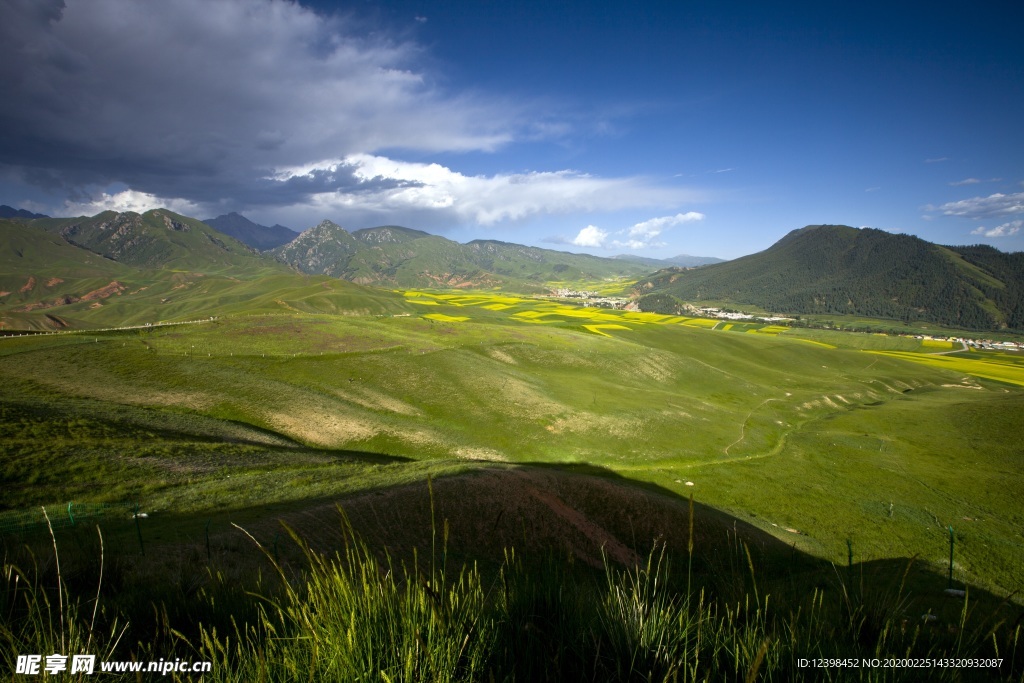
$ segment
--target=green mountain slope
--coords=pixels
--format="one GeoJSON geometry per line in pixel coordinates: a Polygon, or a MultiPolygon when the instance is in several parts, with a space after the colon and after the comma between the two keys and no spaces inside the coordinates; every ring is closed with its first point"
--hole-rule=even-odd
{"type": "Polygon", "coordinates": [[[362,229],[354,231],[352,235],[358,239],[369,244],[378,244],[401,243],[425,237],[430,237],[431,235],[423,231],[407,228],[400,226],[388,225],[362,229]]]}
{"type": "Polygon", "coordinates": [[[146,268],[160,268],[211,273],[227,270],[257,270],[275,266],[270,260],[261,258],[252,248],[235,239],[217,231],[199,220],[179,215],[164,209],[155,209],[145,213],[105,211],[93,217],[36,220],[29,223],[60,236],[71,244],[88,250],[123,264],[146,268]]]}
{"type": "MultiPolygon", "coordinates": [[[[334,278],[300,274],[275,261],[256,256],[235,241],[190,218],[186,224],[201,248],[189,253],[187,245],[169,239],[163,242],[135,229],[139,223],[130,216],[116,227],[118,213],[104,219],[103,213],[75,235],[85,234],[94,246],[133,260],[154,261],[160,266],[128,265],[68,241],[60,235],[62,228],[83,225],[82,219],[37,221],[0,220],[0,329],[28,330],[69,329],[132,325],[241,313],[351,313],[384,314],[409,310],[402,298],[384,290],[373,290],[334,278]],[[124,230],[118,238],[100,232],[124,230]],[[230,248],[223,250],[211,237],[230,248]]],[[[175,214],[153,212],[158,220],[175,214]]]]}
{"type": "Polygon", "coordinates": [[[912,236],[844,226],[820,225],[793,231],[764,252],[694,270],[666,269],[637,284],[640,308],[668,313],[682,302],[709,301],[753,305],[774,312],[818,314],[850,314],[910,321],[922,320],[964,329],[1024,329],[1022,294],[1024,290],[1024,254],[1005,254],[986,247],[943,247],[912,236]]]}
{"type": "Polygon", "coordinates": [[[303,232],[289,243],[269,251],[269,255],[299,271],[311,274],[321,274],[340,278],[344,277],[349,259],[364,246],[348,232],[333,222],[326,220],[316,226],[303,232]]]}
{"type": "Polygon", "coordinates": [[[566,280],[592,280],[641,275],[650,272],[649,266],[622,260],[550,250],[493,240],[476,240],[466,244],[465,248],[471,260],[485,270],[500,275],[532,282],[540,282],[566,280]]]}

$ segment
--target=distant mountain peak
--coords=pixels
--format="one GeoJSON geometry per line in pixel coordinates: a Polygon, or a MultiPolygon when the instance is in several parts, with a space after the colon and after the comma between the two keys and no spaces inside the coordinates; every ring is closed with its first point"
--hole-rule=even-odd
{"type": "Polygon", "coordinates": [[[141,213],[129,211],[104,211],[92,217],[78,217],[46,221],[40,227],[48,232],[59,235],[70,244],[111,260],[136,267],[147,268],[173,267],[196,272],[215,272],[225,268],[241,267],[246,269],[258,265],[255,249],[193,218],[181,215],[164,208],[158,208],[141,213]]]}
{"type": "Polygon", "coordinates": [[[334,231],[345,230],[341,226],[328,219],[323,219],[320,223],[304,232],[317,231],[334,231]]]}
{"type": "Polygon", "coordinates": [[[261,251],[269,250],[292,241],[298,233],[284,226],[278,225],[271,227],[264,226],[253,222],[237,211],[202,221],[217,230],[261,251]]]}
{"type": "Polygon", "coordinates": [[[49,218],[49,216],[39,213],[35,213],[23,209],[19,209],[6,205],[0,205],[0,218],[22,218],[26,219],[49,218]]]}

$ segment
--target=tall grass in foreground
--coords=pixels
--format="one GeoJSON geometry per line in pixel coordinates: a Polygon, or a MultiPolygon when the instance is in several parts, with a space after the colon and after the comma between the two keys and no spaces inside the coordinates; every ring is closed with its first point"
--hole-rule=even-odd
{"type": "MultiPolygon", "coordinates": [[[[46,656],[52,654],[97,654],[100,659],[112,659],[128,627],[115,617],[111,623],[101,618],[98,625],[100,598],[103,582],[103,539],[98,527],[100,553],[99,564],[100,570],[95,597],[84,604],[80,597],[69,596],[60,567],[59,553],[54,539],[53,572],[35,562],[31,571],[23,571],[12,564],[4,562],[0,580],[0,670],[14,676],[17,656],[31,654],[46,656]],[[43,583],[51,576],[54,585],[47,586],[43,583]]],[[[67,680],[86,680],[85,674],[73,677],[68,674],[67,680]]]]}
{"type": "MultiPolygon", "coordinates": [[[[665,548],[655,548],[640,567],[616,567],[606,558],[602,574],[554,559],[529,564],[510,549],[501,568],[485,577],[475,566],[446,567],[443,552],[398,565],[385,553],[376,553],[349,530],[346,548],[332,555],[319,554],[293,534],[301,550],[301,570],[280,561],[253,540],[276,574],[276,587],[265,581],[239,605],[237,587],[213,580],[196,599],[204,603],[202,623],[166,626],[173,638],[162,644],[129,646],[116,618],[95,627],[100,588],[92,604],[69,598],[58,568],[55,583],[30,578],[54,573],[36,566],[30,574],[5,565],[0,595],[0,662],[13,675],[16,654],[95,653],[102,659],[184,658],[214,662],[205,681],[619,681],[1024,680],[1021,625],[980,618],[965,598],[959,623],[939,625],[908,612],[900,576],[889,589],[874,592],[839,581],[837,590],[813,590],[803,599],[778,605],[758,588],[755,564],[741,547],[747,591],[726,598],[691,586],[691,574],[675,577],[665,548]],[[1001,668],[817,668],[800,660],[1003,657],[1001,668]]],[[[148,618],[165,619],[158,605],[148,618]]],[[[197,680],[187,675],[171,675],[167,680],[197,680]]]]}
{"type": "Polygon", "coordinates": [[[379,681],[581,681],[928,680],[1023,680],[1020,624],[968,622],[969,603],[965,600],[961,623],[936,625],[906,613],[901,582],[872,601],[857,602],[845,587],[837,592],[839,605],[815,589],[803,604],[774,609],[769,596],[758,595],[752,562],[748,564],[754,588],[738,601],[715,600],[703,591],[680,591],[674,586],[664,549],[652,551],[643,567],[618,569],[606,559],[603,583],[561,561],[528,567],[511,550],[497,576],[485,581],[475,567],[463,566],[453,573],[442,567],[395,566],[387,556],[379,557],[353,536],[347,550],[328,559],[304,547],[309,571],[291,579],[276,562],[284,593],[263,601],[258,622],[235,626],[231,633],[203,629],[198,656],[215,661],[213,680],[280,681],[306,680],[379,681]],[[1003,657],[1001,668],[816,668],[800,661],[821,659],[952,658],[1003,657]]]}

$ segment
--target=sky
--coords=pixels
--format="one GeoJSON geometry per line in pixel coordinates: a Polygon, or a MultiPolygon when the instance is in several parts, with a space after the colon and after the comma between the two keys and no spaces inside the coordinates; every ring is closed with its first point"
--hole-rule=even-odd
{"type": "Polygon", "coordinates": [[[327,218],[350,230],[385,224],[405,225],[458,240],[493,239],[605,256],[628,253],[659,258],[684,254],[733,258],[765,249],[790,231],[811,224],[842,224],[910,234],[941,244],[989,244],[1005,251],[1024,251],[1024,4],[1017,0],[974,2],[671,2],[435,0],[303,0],[0,0],[0,203],[56,216],[93,215],[106,209],[143,211],[161,206],[202,219],[236,211],[261,224],[304,230],[327,218]]]}

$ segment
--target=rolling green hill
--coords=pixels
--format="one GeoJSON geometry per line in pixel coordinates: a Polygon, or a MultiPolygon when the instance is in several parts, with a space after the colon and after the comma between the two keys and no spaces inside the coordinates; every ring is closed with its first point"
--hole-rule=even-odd
{"type": "Polygon", "coordinates": [[[261,257],[240,243],[195,220],[158,210],[144,214],[101,214],[93,219],[0,220],[0,329],[41,330],[134,325],[240,313],[292,312],[381,314],[406,311],[409,307],[394,293],[368,289],[339,279],[301,274],[269,258],[261,257]]]}
{"type": "Polygon", "coordinates": [[[144,268],[158,268],[209,273],[240,270],[253,271],[266,268],[268,264],[254,249],[212,228],[199,220],[179,215],[164,209],[156,209],[143,213],[106,211],[91,217],[34,220],[29,224],[58,235],[69,243],[123,264],[144,268]]]}
{"type": "Polygon", "coordinates": [[[768,311],[807,314],[851,314],[913,322],[928,321],[962,329],[1024,329],[1024,253],[1005,254],[989,247],[943,247],[912,236],[844,226],[820,225],[794,230],[764,252],[695,270],[665,269],[636,285],[641,309],[666,313],[678,311],[683,302],[711,302],[753,305],[768,311]]]}

